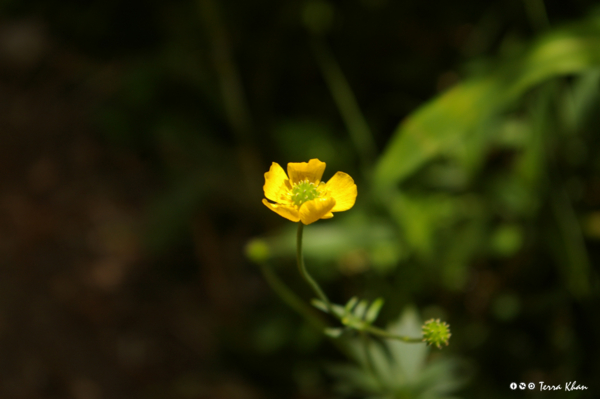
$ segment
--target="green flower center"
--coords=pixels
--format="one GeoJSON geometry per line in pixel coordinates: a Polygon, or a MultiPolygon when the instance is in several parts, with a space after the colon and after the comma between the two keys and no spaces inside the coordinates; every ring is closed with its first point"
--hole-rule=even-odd
{"type": "Polygon", "coordinates": [[[304,203],[319,197],[320,195],[316,185],[311,182],[304,180],[294,185],[291,191],[291,198],[294,204],[299,207],[304,203]]]}

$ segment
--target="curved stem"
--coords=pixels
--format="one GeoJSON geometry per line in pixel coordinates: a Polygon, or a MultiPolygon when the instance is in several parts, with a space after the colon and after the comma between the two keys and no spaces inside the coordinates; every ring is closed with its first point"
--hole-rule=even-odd
{"type": "Polygon", "coordinates": [[[310,286],[317,295],[321,301],[323,301],[326,305],[331,314],[331,304],[329,300],[316,281],[311,277],[306,268],[304,263],[302,250],[303,230],[304,225],[302,222],[298,222],[297,239],[297,252],[296,254],[298,267],[301,275],[310,286]]]}
{"type": "Polygon", "coordinates": [[[384,330],[374,326],[368,326],[363,330],[365,331],[383,338],[393,339],[409,343],[420,343],[424,342],[422,338],[413,338],[405,336],[402,336],[390,333],[384,330]]]}
{"type": "Polygon", "coordinates": [[[325,322],[292,291],[286,286],[272,270],[270,267],[262,262],[258,263],[262,273],[268,283],[271,287],[287,305],[306,318],[312,326],[321,331],[328,326],[326,322],[325,322]]]}

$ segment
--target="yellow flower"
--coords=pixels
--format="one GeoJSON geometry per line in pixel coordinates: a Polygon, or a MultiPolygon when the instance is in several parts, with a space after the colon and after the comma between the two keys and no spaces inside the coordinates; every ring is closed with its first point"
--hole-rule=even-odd
{"type": "Polygon", "coordinates": [[[327,219],[333,217],[333,212],[339,212],[348,210],[353,207],[357,194],[357,188],[352,178],[347,173],[337,172],[326,184],[320,180],[327,164],[317,159],[312,159],[307,163],[288,163],[287,175],[280,165],[273,162],[270,169],[265,175],[265,183],[263,187],[266,199],[262,201],[267,207],[282,216],[294,222],[300,221],[306,225],[310,224],[320,219],[327,219]]]}

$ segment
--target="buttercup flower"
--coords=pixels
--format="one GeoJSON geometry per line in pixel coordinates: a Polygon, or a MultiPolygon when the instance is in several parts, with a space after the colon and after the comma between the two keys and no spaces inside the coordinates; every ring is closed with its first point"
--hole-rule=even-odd
{"type": "Polygon", "coordinates": [[[320,219],[327,219],[333,217],[333,212],[339,212],[348,210],[353,207],[357,194],[357,188],[352,178],[344,172],[337,172],[326,184],[320,180],[327,164],[317,159],[312,159],[307,163],[288,163],[287,175],[280,165],[273,162],[270,169],[265,175],[264,193],[266,198],[262,201],[269,209],[294,222],[300,221],[306,225],[310,224],[320,219]]]}

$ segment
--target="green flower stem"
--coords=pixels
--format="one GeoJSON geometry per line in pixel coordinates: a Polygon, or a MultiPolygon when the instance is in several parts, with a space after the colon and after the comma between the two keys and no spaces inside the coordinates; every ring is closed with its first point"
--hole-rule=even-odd
{"type": "Polygon", "coordinates": [[[267,264],[260,262],[259,265],[263,275],[270,286],[285,303],[305,318],[313,327],[321,331],[327,327],[327,323],[321,319],[321,317],[313,311],[313,309],[306,305],[295,293],[286,286],[267,264]]]}
{"type": "Polygon", "coordinates": [[[393,339],[409,343],[420,343],[424,342],[422,338],[414,338],[393,334],[386,331],[377,327],[369,325],[365,327],[363,331],[367,332],[380,337],[389,339],[393,339]]]}
{"type": "Polygon", "coordinates": [[[331,312],[331,303],[318,284],[310,275],[307,270],[304,263],[302,250],[303,230],[304,225],[302,222],[298,222],[297,239],[297,252],[296,254],[298,267],[301,275],[307,282],[313,290],[317,295],[321,301],[325,303],[330,314],[331,312]]]}

